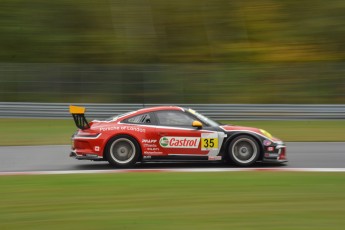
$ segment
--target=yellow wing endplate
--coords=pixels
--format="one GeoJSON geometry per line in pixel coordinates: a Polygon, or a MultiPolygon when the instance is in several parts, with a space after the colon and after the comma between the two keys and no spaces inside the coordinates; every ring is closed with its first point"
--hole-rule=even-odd
{"type": "Polygon", "coordinates": [[[69,112],[72,114],[85,114],[86,109],[83,107],[76,106],[70,105],[69,108],[69,112]]]}

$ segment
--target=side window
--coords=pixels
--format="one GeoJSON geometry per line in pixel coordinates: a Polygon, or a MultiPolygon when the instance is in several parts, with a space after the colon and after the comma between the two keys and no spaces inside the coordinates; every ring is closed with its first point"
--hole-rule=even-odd
{"type": "Polygon", "coordinates": [[[159,125],[172,126],[192,126],[192,124],[194,120],[193,118],[185,113],[177,111],[160,111],[156,113],[159,125]]]}
{"type": "Polygon", "coordinates": [[[140,115],[139,115],[129,118],[125,121],[126,123],[143,124],[150,124],[151,122],[150,114],[142,114],[140,115]]]}

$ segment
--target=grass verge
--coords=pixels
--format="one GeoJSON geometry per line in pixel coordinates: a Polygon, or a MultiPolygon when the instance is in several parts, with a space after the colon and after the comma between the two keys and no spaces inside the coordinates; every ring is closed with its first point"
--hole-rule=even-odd
{"type": "Polygon", "coordinates": [[[29,176],[0,176],[0,229],[52,229],[139,229],[143,230],[166,229],[208,229],[275,229],[342,229],[345,224],[345,194],[344,173],[241,172],[224,172],[220,173],[148,173],[69,175],[29,176]]]}
{"type": "Polygon", "coordinates": [[[0,126],[2,130],[0,134],[0,145],[45,145],[66,144],[70,144],[70,138],[77,129],[72,118],[67,120],[63,119],[0,119],[0,126]]]}
{"type": "MultiPolygon", "coordinates": [[[[61,144],[69,144],[71,135],[75,132],[76,128],[72,119],[65,120],[47,119],[0,119],[0,126],[2,130],[0,133],[0,145],[38,145],[61,144]]],[[[345,141],[345,120],[330,120],[326,121],[322,120],[323,121],[225,121],[224,123],[246,126],[251,126],[265,129],[274,135],[285,141],[345,141]]]]}
{"type": "Polygon", "coordinates": [[[227,123],[239,125],[244,126],[250,126],[264,129],[269,132],[273,135],[287,142],[320,142],[324,141],[326,142],[345,141],[345,120],[301,120],[294,121],[290,120],[284,121],[279,121],[275,120],[273,121],[241,121],[225,122],[227,123]]]}

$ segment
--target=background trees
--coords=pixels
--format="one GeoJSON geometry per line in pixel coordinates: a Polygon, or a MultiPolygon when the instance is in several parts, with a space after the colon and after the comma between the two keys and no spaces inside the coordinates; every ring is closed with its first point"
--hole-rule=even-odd
{"type": "Polygon", "coordinates": [[[1,101],[56,101],[174,103],[192,102],[201,103],[345,103],[344,61],[345,57],[345,2],[340,0],[327,1],[317,0],[313,1],[263,0],[230,1],[224,0],[179,0],[171,1],[149,0],[102,0],[98,1],[72,0],[46,1],[2,0],[0,11],[0,61],[1,101]]]}

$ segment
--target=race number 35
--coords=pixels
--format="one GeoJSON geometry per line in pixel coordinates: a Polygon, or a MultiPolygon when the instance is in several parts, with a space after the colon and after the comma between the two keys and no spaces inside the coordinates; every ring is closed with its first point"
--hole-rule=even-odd
{"type": "Polygon", "coordinates": [[[217,133],[205,133],[207,134],[202,134],[201,143],[201,149],[204,150],[217,150],[218,148],[218,137],[217,133]]]}

